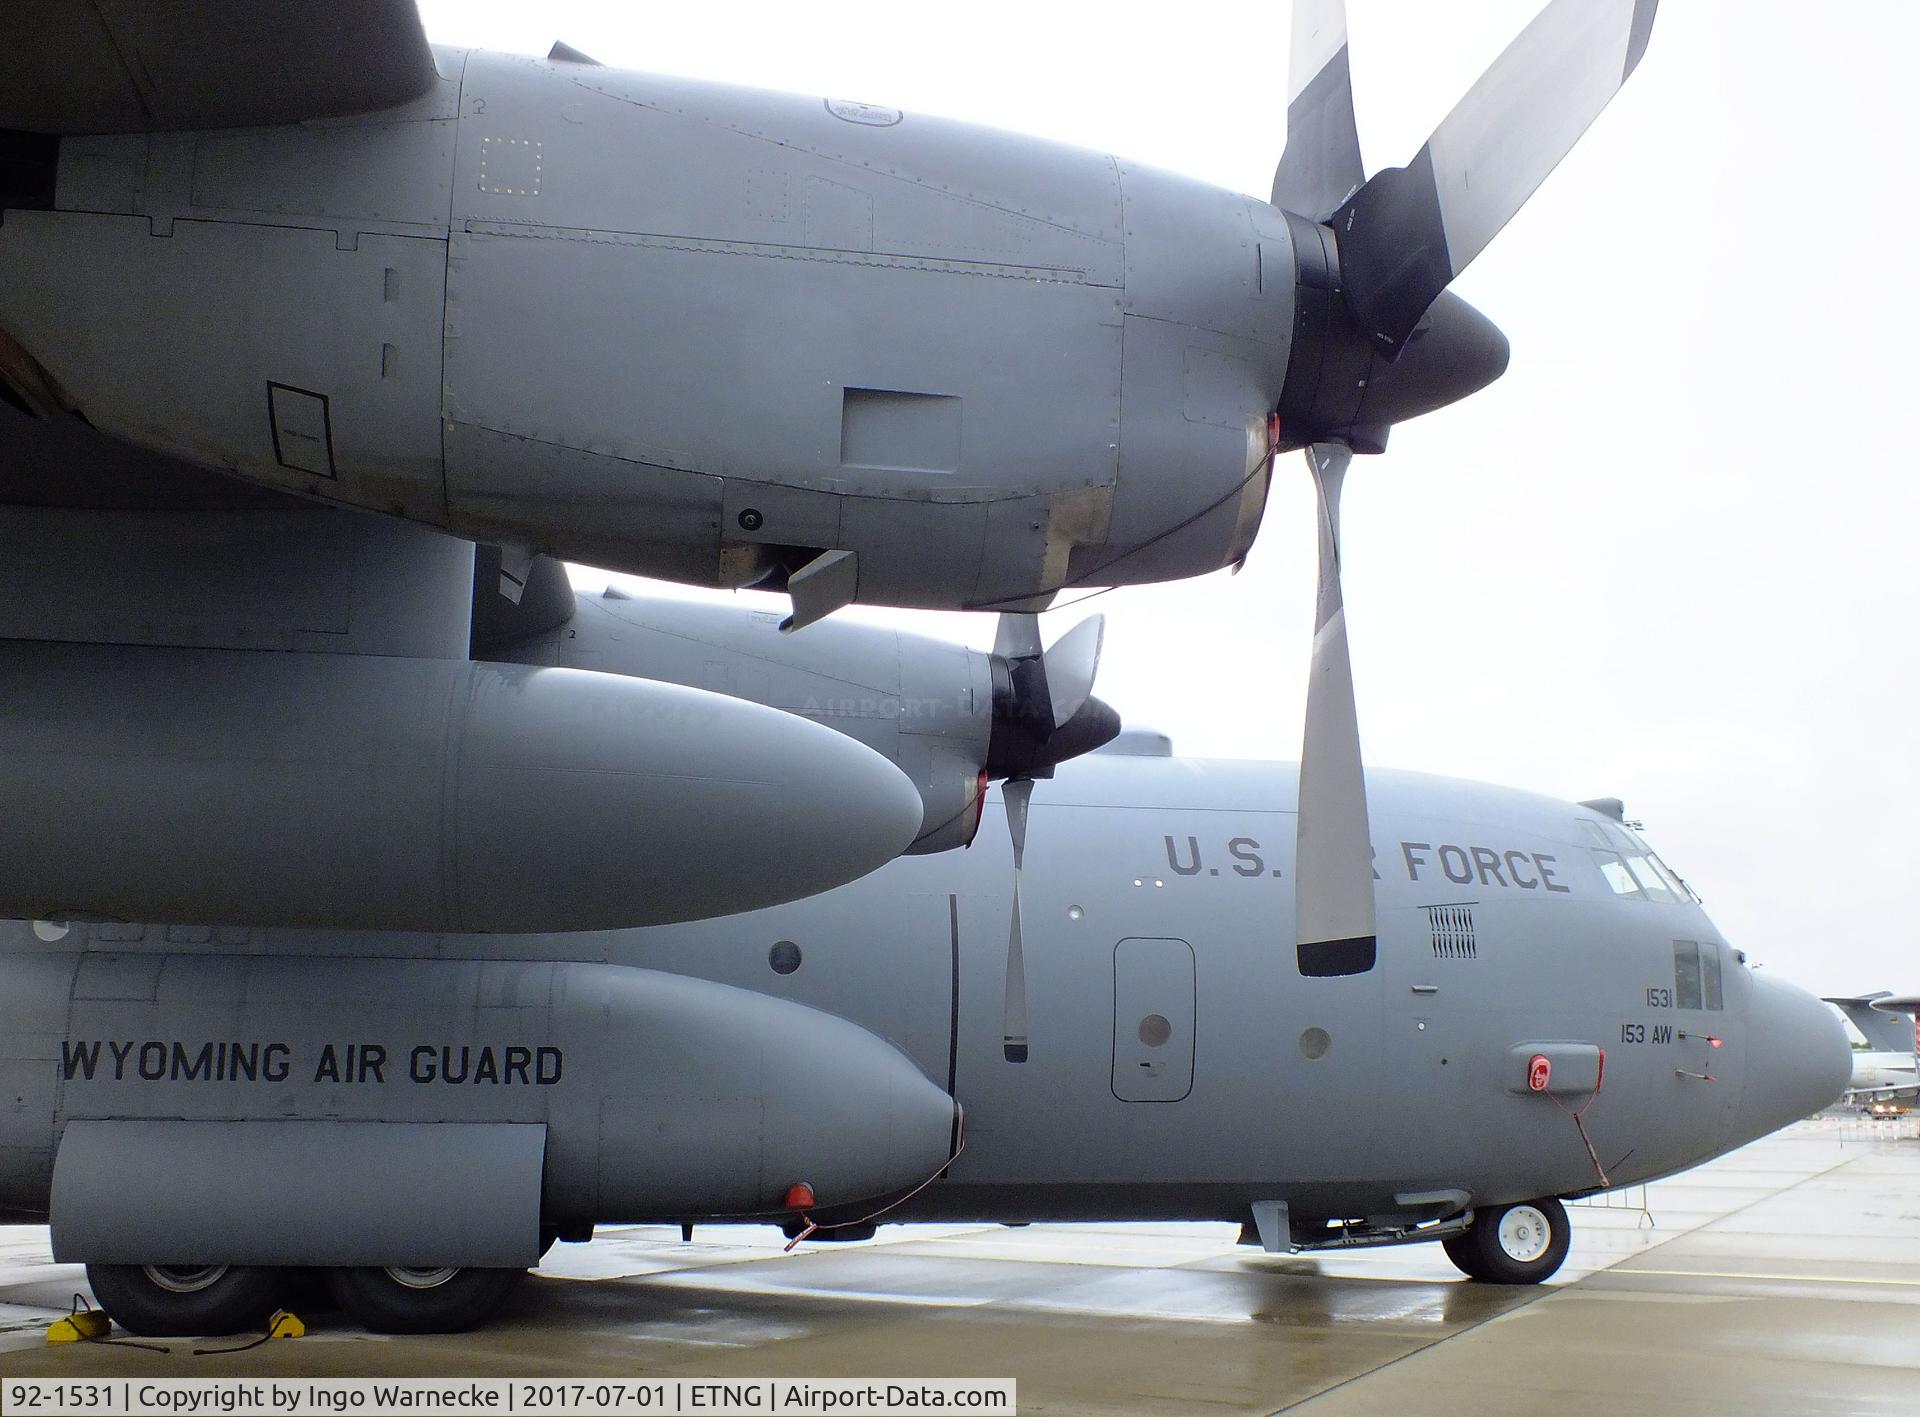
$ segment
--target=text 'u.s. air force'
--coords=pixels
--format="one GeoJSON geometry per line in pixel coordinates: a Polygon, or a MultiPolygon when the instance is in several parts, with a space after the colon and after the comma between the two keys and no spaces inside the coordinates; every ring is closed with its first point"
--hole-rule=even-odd
{"type": "MultiPolygon", "coordinates": [[[[1451,884],[1559,894],[1571,893],[1571,887],[1562,881],[1558,856],[1522,849],[1466,843],[1398,842],[1400,863],[1408,882],[1447,880],[1451,884]]],[[[1190,834],[1181,840],[1167,834],[1163,839],[1168,868],[1178,877],[1230,875],[1243,878],[1280,877],[1283,871],[1271,861],[1274,854],[1253,836],[1236,836],[1219,845],[1203,845],[1199,836],[1190,834]]],[[[1377,862],[1374,879],[1381,879],[1377,862]]]]}

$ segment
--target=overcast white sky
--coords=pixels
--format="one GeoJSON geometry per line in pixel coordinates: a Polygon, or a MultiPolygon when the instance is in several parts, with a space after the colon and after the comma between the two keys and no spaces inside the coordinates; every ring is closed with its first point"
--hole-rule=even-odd
{"type": "MultiPolygon", "coordinates": [[[[1358,460],[1343,506],[1349,612],[1364,742],[1372,762],[1508,783],[1571,798],[1619,795],[1734,942],[1817,992],[1920,989],[1920,926],[1916,926],[1916,687],[1920,685],[1920,505],[1905,413],[1913,404],[1920,127],[1920,6],[1904,1],[1668,0],[1640,70],[1560,169],[1455,287],[1505,329],[1515,351],[1509,375],[1471,402],[1397,429],[1386,457],[1358,460]]],[[[613,65],[897,105],[1095,147],[1264,196],[1283,141],[1287,4],[1198,0],[1157,8],[1081,3],[631,5],[592,0],[421,0],[434,40],[540,54],[559,38],[613,65]]],[[[1297,458],[1283,460],[1260,539],[1243,575],[1110,593],[1100,690],[1131,722],[1166,729],[1184,754],[1290,758],[1298,754],[1315,557],[1307,477],[1297,458]]],[[[1348,0],[1357,103],[1369,168],[1402,163],[1541,0],[1348,0]]],[[[853,612],[987,645],[990,618],[853,612]]],[[[1061,609],[1043,622],[1050,639],[1079,618],[1061,609]]]]}

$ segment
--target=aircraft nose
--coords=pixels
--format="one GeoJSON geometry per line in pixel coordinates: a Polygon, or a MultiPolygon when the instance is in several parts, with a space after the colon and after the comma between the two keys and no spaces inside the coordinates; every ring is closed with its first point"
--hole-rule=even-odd
{"type": "Polygon", "coordinates": [[[1738,1127],[1743,1139],[1753,1139],[1813,1114],[1835,1101],[1847,1087],[1852,1069],[1851,1048],[1839,1016],[1819,999],[1785,982],[1755,974],[1752,984],[1751,1038],[1738,1127]]]}

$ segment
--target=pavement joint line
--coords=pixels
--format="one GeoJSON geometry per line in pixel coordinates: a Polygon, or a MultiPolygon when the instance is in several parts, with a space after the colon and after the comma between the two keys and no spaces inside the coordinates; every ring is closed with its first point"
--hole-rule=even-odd
{"type": "Polygon", "coordinates": [[[1760,1273],[1623,1268],[1613,1266],[1595,1273],[1608,1273],[1626,1277],[1641,1275],[1665,1277],[1676,1277],[1846,1285],[1870,1285],[1920,1288],[1920,1280],[1863,1277],[1855,1278],[1819,1275],[1764,1274],[1760,1273]]]}
{"type": "MultiPolygon", "coordinates": [[[[1803,1175],[1796,1181],[1775,1188],[1707,1221],[1675,1232],[1636,1252],[1640,1256],[1645,1256],[1690,1235],[1711,1229],[1754,1208],[1800,1187],[1822,1179],[1862,1158],[1858,1156],[1845,1157],[1820,1171],[1803,1175]]],[[[1619,1260],[1595,1270],[1596,1274],[1611,1271],[1631,1256],[1624,1256],[1619,1260]]],[[[1584,1282],[1589,1275],[1574,1283],[1584,1282]]]]}
{"type": "MultiPolygon", "coordinates": [[[[1612,1262],[1595,1268],[1570,1284],[1556,1287],[1537,1286],[1533,1297],[1489,1316],[1338,1381],[1274,1410],[1268,1417],[1281,1417],[1329,1394],[1419,1356],[1439,1346],[1470,1335],[1486,1325],[1516,1314],[1559,1295],[1570,1294],[1594,1277],[1612,1272],[1631,1255],[1624,1255],[1612,1262]]],[[[1706,1230],[1745,1211],[1832,1173],[1863,1158],[1846,1157],[1817,1172],[1802,1176],[1792,1183],[1770,1189],[1766,1193],[1710,1220],[1674,1233],[1635,1253],[1645,1255],[1686,1236],[1706,1230]]],[[[1652,1271],[1620,1270],[1621,1274],[1648,1273],[1652,1271]]]]}
{"type": "Polygon", "coordinates": [[[1550,1297],[1555,1291],[1538,1286],[1532,1296],[1496,1313],[1491,1314],[1453,1333],[1445,1334],[1406,1352],[1349,1376],[1276,1409],[1268,1417],[1280,1417],[1352,1384],[1359,1382],[1453,1340],[1470,1334],[1485,1326],[1522,1311],[1550,1297]]]}
{"type": "MultiPolygon", "coordinates": [[[[793,1252],[771,1251],[718,1256],[682,1264],[669,1261],[662,1269],[613,1274],[579,1275],[555,1271],[543,1272],[537,1268],[529,1272],[534,1278],[575,1282],[656,1278],[663,1275],[720,1270],[744,1265],[822,1257],[832,1253],[824,1249],[807,1249],[793,1252]]],[[[668,1240],[652,1241],[636,1238],[625,1243],[651,1247],[677,1246],[680,1242],[668,1240]]],[[[905,1237],[878,1242],[869,1252],[875,1252],[908,1242],[905,1237]]],[[[660,1253],[650,1248],[646,1253],[660,1253]]]]}

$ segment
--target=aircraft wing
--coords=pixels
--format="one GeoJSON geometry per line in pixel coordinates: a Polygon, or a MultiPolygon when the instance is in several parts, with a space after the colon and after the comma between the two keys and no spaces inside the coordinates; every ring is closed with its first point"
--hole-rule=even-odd
{"type": "Polygon", "coordinates": [[[313,4],[266,3],[262,0],[12,0],[0,10],[0,128],[54,134],[133,132],[269,125],[392,107],[422,95],[435,80],[433,60],[414,0],[334,0],[313,4]]]}
{"type": "Polygon", "coordinates": [[[1920,1083],[1887,1084],[1860,1088],[1849,1088],[1842,1099],[1849,1104],[1864,1101],[1911,1101],[1920,1100],[1920,1083]]]}

